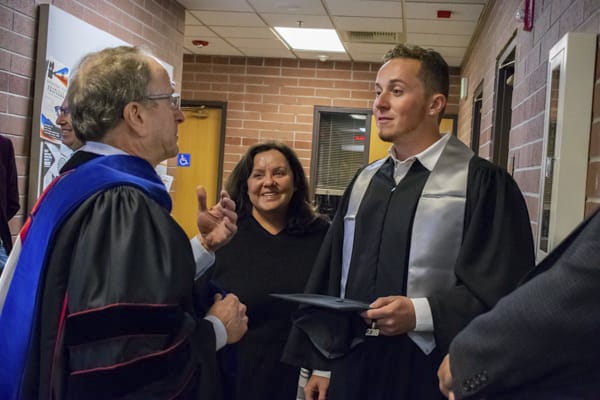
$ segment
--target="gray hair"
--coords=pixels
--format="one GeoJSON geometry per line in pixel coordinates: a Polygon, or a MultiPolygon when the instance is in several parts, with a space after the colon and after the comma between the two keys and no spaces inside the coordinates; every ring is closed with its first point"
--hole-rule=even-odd
{"type": "Polygon", "coordinates": [[[122,119],[124,107],[132,101],[141,101],[145,99],[147,87],[151,79],[151,71],[149,61],[150,53],[137,47],[121,46],[107,49],[86,55],[79,63],[70,80],[67,96],[71,112],[72,124],[80,139],[97,141],[103,138],[107,131],[115,127],[122,119]]]}

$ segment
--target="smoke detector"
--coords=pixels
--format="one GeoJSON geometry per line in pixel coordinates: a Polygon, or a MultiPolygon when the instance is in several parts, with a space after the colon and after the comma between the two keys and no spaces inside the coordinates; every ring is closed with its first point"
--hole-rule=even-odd
{"type": "Polygon", "coordinates": [[[197,47],[202,48],[208,46],[209,42],[204,40],[192,40],[192,44],[197,47]]]}

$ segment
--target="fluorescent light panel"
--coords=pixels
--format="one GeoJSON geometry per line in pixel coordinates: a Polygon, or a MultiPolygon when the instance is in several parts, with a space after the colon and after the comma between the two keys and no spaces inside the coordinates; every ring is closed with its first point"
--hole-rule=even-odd
{"type": "Polygon", "coordinates": [[[276,31],[291,48],[297,50],[336,52],[346,52],[335,30],[331,29],[292,28],[282,27],[274,27],[276,31]]]}

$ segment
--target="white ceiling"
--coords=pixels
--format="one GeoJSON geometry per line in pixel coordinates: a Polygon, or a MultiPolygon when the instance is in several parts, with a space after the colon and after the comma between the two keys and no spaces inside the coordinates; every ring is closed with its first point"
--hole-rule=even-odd
{"type": "Polygon", "coordinates": [[[190,54],[311,59],[316,59],[323,54],[334,60],[380,62],[385,52],[399,42],[406,42],[435,49],[444,57],[450,66],[460,66],[478,22],[488,0],[439,0],[435,1],[417,0],[178,0],[186,9],[184,52],[190,54]],[[305,28],[335,28],[346,49],[346,53],[322,53],[291,51],[270,29],[275,26],[298,27],[299,22],[305,28]],[[450,10],[452,15],[449,19],[437,18],[437,10],[450,10]],[[204,40],[209,42],[208,46],[200,47],[193,45],[192,40],[204,40]]]}

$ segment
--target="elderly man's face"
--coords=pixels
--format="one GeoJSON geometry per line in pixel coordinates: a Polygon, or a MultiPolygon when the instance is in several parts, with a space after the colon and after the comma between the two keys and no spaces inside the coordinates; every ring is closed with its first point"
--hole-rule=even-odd
{"type": "MultiPolygon", "coordinates": [[[[176,156],[178,152],[177,139],[177,135],[178,125],[184,121],[184,117],[178,105],[174,104],[173,98],[168,97],[154,100],[148,100],[151,111],[149,124],[146,126],[150,132],[149,143],[152,147],[149,151],[151,151],[154,159],[158,162],[176,156]]],[[[157,62],[153,59],[150,60],[152,77],[147,90],[147,96],[152,97],[167,95],[171,95],[175,92],[170,79],[165,69],[157,62]]]]}

